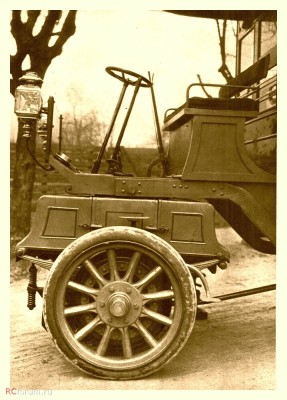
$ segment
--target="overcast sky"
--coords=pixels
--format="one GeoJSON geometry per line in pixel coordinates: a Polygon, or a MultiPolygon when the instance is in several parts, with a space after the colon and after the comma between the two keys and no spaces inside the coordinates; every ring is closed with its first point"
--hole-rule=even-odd
{"type": "MultiPolygon", "coordinates": [[[[197,73],[207,82],[223,82],[223,78],[217,71],[221,63],[219,50],[217,28],[214,20],[185,17],[159,11],[99,11],[90,10],[86,11],[78,11],[76,23],[77,29],[75,35],[65,44],[62,55],[54,59],[46,74],[43,87],[44,98],[52,94],[55,98],[55,125],[57,125],[58,114],[72,111],[72,100],[68,95],[71,88],[78,90],[77,111],[88,112],[91,108],[97,111],[100,119],[106,123],[110,121],[122,86],[121,82],[111,77],[105,72],[105,68],[110,65],[133,70],[147,77],[149,70],[154,76],[154,85],[160,121],[162,121],[164,113],[167,108],[180,106],[184,102],[186,87],[193,82],[197,82],[197,73]]],[[[123,145],[145,145],[151,142],[154,132],[151,97],[148,89],[140,89],[127,129],[123,145]]],[[[117,134],[117,126],[113,133],[117,134]]],[[[130,92],[126,94],[128,100],[130,92]]]]}

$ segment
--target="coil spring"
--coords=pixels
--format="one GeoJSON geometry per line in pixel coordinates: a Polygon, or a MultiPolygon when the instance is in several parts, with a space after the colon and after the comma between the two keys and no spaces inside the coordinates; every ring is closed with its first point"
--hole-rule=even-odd
{"type": "Polygon", "coordinates": [[[27,289],[28,294],[28,298],[27,307],[31,310],[35,308],[36,306],[36,299],[37,279],[37,269],[34,264],[31,264],[30,268],[29,269],[29,281],[27,289]]]}

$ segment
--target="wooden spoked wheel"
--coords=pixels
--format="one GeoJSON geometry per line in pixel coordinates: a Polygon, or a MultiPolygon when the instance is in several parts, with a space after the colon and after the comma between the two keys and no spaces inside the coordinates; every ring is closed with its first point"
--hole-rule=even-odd
{"type": "Polygon", "coordinates": [[[44,316],[46,324],[57,346],[67,359],[79,368],[97,377],[109,379],[134,379],[145,376],[159,369],[178,353],[188,339],[194,323],[196,311],[196,297],[193,281],[185,264],[180,255],[167,243],[153,234],[136,228],[120,227],[110,227],[86,234],[67,247],[56,260],[50,272],[44,292],[44,316]]]}

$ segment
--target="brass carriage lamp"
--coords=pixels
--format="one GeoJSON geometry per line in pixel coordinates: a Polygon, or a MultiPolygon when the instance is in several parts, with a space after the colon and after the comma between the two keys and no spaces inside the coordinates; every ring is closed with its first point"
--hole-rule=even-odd
{"type": "Polygon", "coordinates": [[[15,106],[14,111],[20,121],[23,122],[23,128],[24,132],[23,136],[28,139],[30,138],[31,126],[40,116],[41,111],[43,102],[42,101],[41,90],[39,86],[43,81],[35,72],[28,72],[19,79],[20,84],[17,88],[15,92],[15,106]]]}
{"type": "Polygon", "coordinates": [[[28,72],[19,79],[20,85],[16,88],[15,95],[15,112],[18,117],[22,118],[37,119],[39,116],[42,107],[42,103],[41,90],[39,86],[43,81],[35,72],[28,72]]]}

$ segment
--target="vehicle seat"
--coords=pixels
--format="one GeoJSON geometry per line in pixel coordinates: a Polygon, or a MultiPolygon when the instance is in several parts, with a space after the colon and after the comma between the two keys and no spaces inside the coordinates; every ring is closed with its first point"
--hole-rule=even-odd
{"type": "Polygon", "coordinates": [[[192,97],[186,102],[181,106],[176,109],[165,117],[164,122],[165,123],[171,119],[180,111],[186,108],[202,109],[221,110],[227,110],[250,111],[257,111],[258,113],[259,106],[257,101],[247,98],[230,98],[232,99],[226,98],[210,98],[192,97]]]}
{"type": "Polygon", "coordinates": [[[193,97],[189,98],[189,91],[192,86],[201,84],[193,84],[188,87],[187,94],[187,99],[183,105],[175,109],[170,109],[165,112],[164,123],[169,121],[182,110],[186,108],[218,110],[225,110],[229,111],[233,110],[238,111],[259,111],[259,105],[258,101],[245,97],[240,97],[232,98],[232,96],[238,95],[243,89],[243,87],[247,87],[252,85],[267,76],[270,59],[269,53],[268,55],[259,59],[258,61],[235,77],[230,80],[227,85],[213,85],[206,84],[206,86],[216,86],[220,87],[218,97],[207,97],[209,98],[193,97]],[[172,111],[172,114],[167,112],[172,111]]]}

